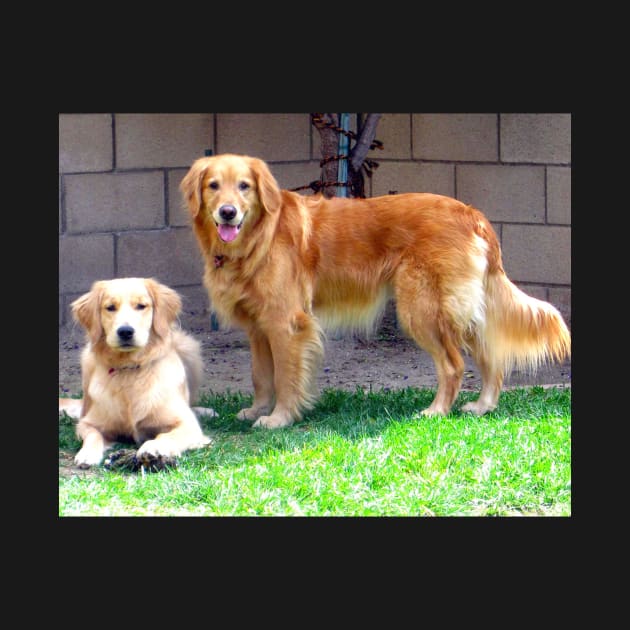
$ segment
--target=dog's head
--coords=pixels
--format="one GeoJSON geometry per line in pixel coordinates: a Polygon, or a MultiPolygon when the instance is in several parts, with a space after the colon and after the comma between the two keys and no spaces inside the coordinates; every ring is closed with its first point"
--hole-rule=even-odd
{"type": "Polygon", "coordinates": [[[76,299],[71,305],[73,316],[86,330],[92,344],[96,344],[102,339],[112,349],[122,352],[131,352],[146,347],[154,333],[160,338],[166,337],[181,308],[181,297],[173,290],[151,278],[122,278],[95,282],[89,292],[76,299]]]}
{"type": "Polygon", "coordinates": [[[196,160],[180,184],[180,189],[193,218],[209,216],[215,225],[219,239],[224,243],[230,243],[238,239],[241,229],[249,224],[254,224],[263,211],[272,214],[279,210],[281,202],[281,193],[278,185],[265,162],[257,158],[231,154],[223,154],[196,160]]]}

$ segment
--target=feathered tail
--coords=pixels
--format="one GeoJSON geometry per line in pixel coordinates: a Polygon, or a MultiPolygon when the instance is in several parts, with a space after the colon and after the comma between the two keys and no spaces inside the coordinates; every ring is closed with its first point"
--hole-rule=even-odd
{"type": "Polygon", "coordinates": [[[513,284],[501,270],[488,275],[486,290],[486,313],[483,345],[486,358],[492,367],[506,375],[513,369],[533,373],[544,363],[561,362],[571,356],[571,338],[570,333],[559,311],[549,303],[529,296],[513,284]]]}
{"type": "Polygon", "coordinates": [[[173,344],[184,365],[189,392],[189,404],[193,405],[197,398],[204,371],[201,349],[199,342],[179,329],[173,329],[173,344]]]}

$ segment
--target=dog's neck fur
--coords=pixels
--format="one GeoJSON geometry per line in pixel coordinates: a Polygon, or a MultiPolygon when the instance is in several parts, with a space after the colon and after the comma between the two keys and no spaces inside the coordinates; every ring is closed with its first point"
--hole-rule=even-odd
{"type": "Polygon", "coordinates": [[[110,347],[102,337],[97,343],[96,346],[101,346],[99,354],[102,358],[104,366],[108,368],[108,373],[113,374],[122,370],[134,370],[143,368],[159,360],[166,355],[170,346],[170,339],[165,339],[163,343],[157,344],[150,340],[148,344],[142,348],[131,352],[123,352],[110,347]]]}
{"type": "Polygon", "coordinates": [[[135,364],[137,365],[132,365],[119,367],[115,368],[114,367],[110,367],[108,371],[108,374],[113,374],[118,371],[127,370],[133,370],[141,368],[141,364],[135,364]]]}

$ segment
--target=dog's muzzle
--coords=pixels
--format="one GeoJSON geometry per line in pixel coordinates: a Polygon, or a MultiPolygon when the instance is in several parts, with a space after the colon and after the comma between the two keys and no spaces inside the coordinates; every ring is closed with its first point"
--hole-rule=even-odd
{"type": "Polygon", "coordinates": [[[238,211],[233,205],[225,204],[219,208],[218,215],[223,222],[219,223],[216,223],[219,236],[223,242],[231,242],[236,238],[242,225],[242,222],[236,225],[229,223],[237,217],[238,211]]]}

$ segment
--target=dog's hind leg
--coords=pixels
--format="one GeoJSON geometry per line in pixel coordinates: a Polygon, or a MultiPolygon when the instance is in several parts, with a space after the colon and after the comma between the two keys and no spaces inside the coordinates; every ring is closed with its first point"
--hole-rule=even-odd
{"type": "Polygon", "coordinates": [[[455,344],[451,333],[448,329],[435,331],[426,326],[416,324],[412,329],[411,333],[417,344],[431,354],[436,368],[438,384],[436,395],[430,406],[422,411],[421,415],[444,415],[448,414],[460,390],[465,365],[461,353],[455,344]]]}
{"type": "Polygon", "coordinates": [[[482,388],[479,396],[477,400],[466,404],[462,406],[462,411],[472,413],[476,415],[482,415],[496,408],[503,383],[504,377],[502,369],[492,365],[481,349],[473,341],[473,346],[472,355],[480,371],[482,379],[482,388]]]}
{"type": "Polygon", "coordinates": [[[448,414],[460,390],[465,364],[458,344],[456,332],[447,315],[440,310],[439,294],[428,277],[422,274],[412,274],[408,272],[400,275],[395,283],[396,306],[399,323],[405,332],[412,337],[418,346],[431,354],[436,368],[438,384],[436,395],[430,406],[421,412],[422,415],[444,415],[448,414]]]}

